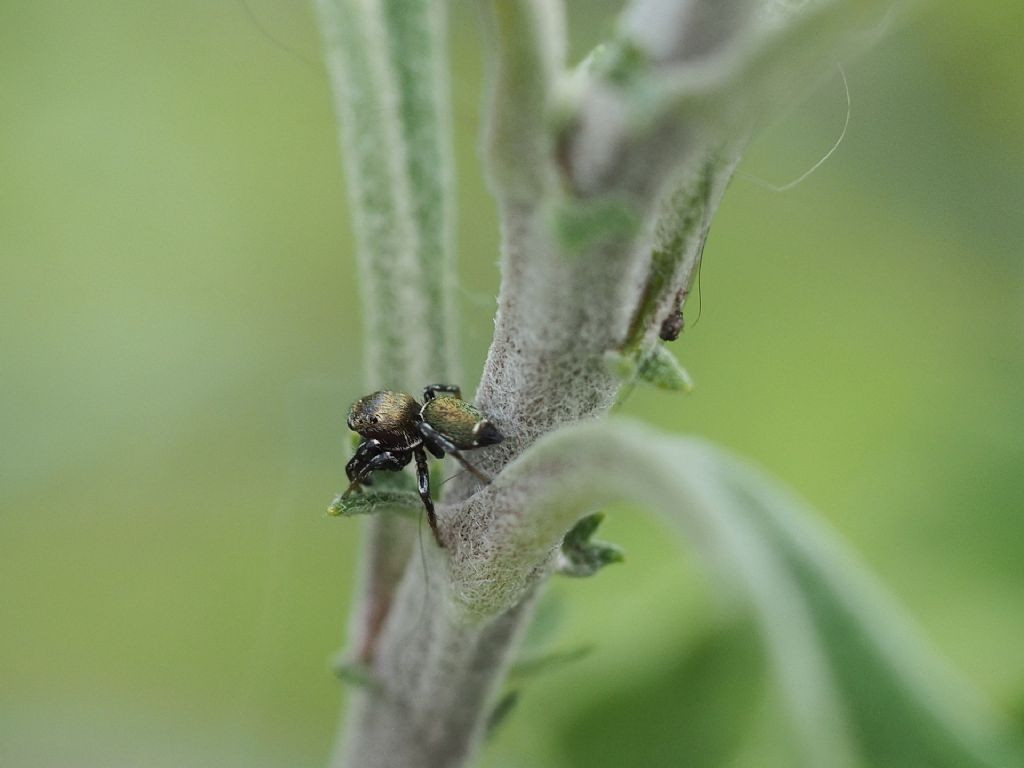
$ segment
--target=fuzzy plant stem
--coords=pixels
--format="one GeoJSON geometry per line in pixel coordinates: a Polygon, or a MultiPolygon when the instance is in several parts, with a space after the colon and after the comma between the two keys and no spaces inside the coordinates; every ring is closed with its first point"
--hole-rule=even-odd
{"type": "MultiPolygon", "coordinates": [[[[614,37],[574,70],[566,70],[563,10],[558,0],[480,0],[489,55],[490,89],[485,147],[491,185],[501,215],[502,277],[495,333],[475,402],[508,436],[502,444],[474,453],[474,462],[493,477],[550,431],[603,414],[614,404],[623,385],[670,366],[658,332],[685,301],[712,217],[747,135],[765,114],[818,79],[832,56],[849,48],[849,30],[874,1],[813,0],[795,10],[781,0],[636,0],[627,7],[614,37]]],[[[353,696],[334,762],[337,768],[457,768],[466,764],[482,740],[488,713],[553,563],[558,536],[534,527],[529,488],[505,495],[464,473],[454,481],[438,511],[444,547],[411,553],[411,526],[397,517],[379,516],[368,532],[361,603],[351,627],[356,657],[365,665],[366,685],[353,696]]],[[[450,299],[450,162],[445,135],[446,96],[439,65],[441,0],[318,0],[339,114],[364,285],[369,385],[410,390],[453,373],[450,299]]]]}
{"type": "MultiPolygon", "coordinates": [[[[367,391],[385,388],[415,392],[426,383],[455,381],[458,373],[453,297],[454,273],[454,180],[444,39],[445,5],[441,0],[317,0],[324,35],[328,68],[339,117],[341,143],[357,242],[364,313],[367,391]]],[[[354,654],[365,664],[373,658],[375,643],[390,608],[395,589],[414,548],[416,528],[392,516],[376,516],[366,522],[360,596],[350,626],[354,654]]]]}

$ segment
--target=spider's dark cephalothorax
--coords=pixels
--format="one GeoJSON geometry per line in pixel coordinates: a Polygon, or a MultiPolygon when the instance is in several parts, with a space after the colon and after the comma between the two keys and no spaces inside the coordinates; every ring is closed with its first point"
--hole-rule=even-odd
{"type": "Polygon", "coordinates": [[[430,491],[426,450],[439,459],[448,453],[485,484],[491,480],[463,458],[461,452],[502,442],[504,435],[474,407],[462,399],[459,386],[437,384],[424,388],[422,405],[408,394],[382,390],[358,399],[351,407],[348,416],[348,427],[362,437],[354,455],[345,468],[350,483],[345,496],[372,482],[370,475],[377,470],[399,471],[415,459],[419,493],[425,507],[428,521],[439,545],[443,546],[437,527],[436,517],[430,491]]]}

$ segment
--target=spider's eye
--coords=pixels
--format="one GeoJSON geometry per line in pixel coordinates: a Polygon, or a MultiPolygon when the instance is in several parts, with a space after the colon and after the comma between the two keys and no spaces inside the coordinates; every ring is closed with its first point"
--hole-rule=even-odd
{"type": "Polygon", "coordinates": [[[379,422],[379,417],[375,416],[374,416],[372,417],[371,418],[371,423],[376,424],[379,422]]]}

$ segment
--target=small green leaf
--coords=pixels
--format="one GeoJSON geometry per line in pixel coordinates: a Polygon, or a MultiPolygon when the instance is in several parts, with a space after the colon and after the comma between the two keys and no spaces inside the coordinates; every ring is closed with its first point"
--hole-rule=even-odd
{"type": "Polygon", "coordinates": [[[624,560],[624,554],[621,548],[609,543],[598,541],[591,541],[591,537],[605,517],[599,512],[585,516],[565,535],[556,567],[557,572],[563,575],[575,577],[588,577],[593,575],[604,566],[624,560]]]}
{"type": "Polygon", "coordinates": [[[591,645],[582,645],[575,648],[532,655],[518,660],[512,666],[509,673],[509,679],[521,679],[552,671],[580,660],[592,653],[595,647],[591,645]]]}
{"type": "Polygon", "coordinates": [[[579,520],[573,528],[567,533],[563,542],[563,549],[585,546],[603,521],[605,516],[603,512],[597,512],[588,515],[579,520]]]}
{"type": "Polygon", "coordinates": [[[693,391],[694,385],[689,373],[682,367],[674,355],[663,345],[657,344],[652,351],[641,363],[638,368],[639,379],[660,389],[688,393],[693,391]]]}
{"type": "Polygon", "coordinates": [[[422,503],[417,493],[403,490],[374,489],[348,495],[338,495],[327,508],[327,515],[335,517],[345,517],[381,513],[394,513],[416,518],[422,508],[422,503]]]}
{"type": "Polygon", "coordinates": [[[669,350],[661,344],[657,344],[651,352],[641,359],[639,351],[628,351],[610,350],[605,352],[604,361],[606,368],[624,384],[616,401],[621,404],[631,395],[637,383],[642,382],[663,390],[689,393],[693,391],[694,385],[691,377],[669,350]]]}
{"type": "Polygon", "coordinates": [[[374,690],[379,689],[380,685],[371,668],[366,663],[355,661],[344,661],[338,660],[333,666],[334,673],[337,678],[348,685],[374,690]]]}
{"type": "Polygon", "coordinates": [[[520,697],[519,691],[515,690],[510,690],[501,697],[492,710],[487,720],[486,727],[486,733],[488,737],[492,736],[495,731],[507,718],[518,702],[520,697]]]}

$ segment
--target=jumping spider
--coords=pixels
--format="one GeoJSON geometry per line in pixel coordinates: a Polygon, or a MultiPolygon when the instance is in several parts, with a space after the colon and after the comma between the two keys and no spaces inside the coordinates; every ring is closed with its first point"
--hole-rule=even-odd
{"type": "Polygon", "coordinates": [[[462,399],[459,386],[438,384],[425,387],[422,406],[410,395],[386,390],[375,392],[358,400],[350,407],[347,426],[363,438],[345,469],[350,484],[344,496],[373,483],[369,475],[378,470],[400,471],[415,457],[419,494],[425,507],[428,521],[439,546],[443,546],[437,527],[437,521],[430,492],[428,467],[425,449],[439,459],[448,453],[482,482],[491,482],[489,478],[464,459],[461,452],[501,442],[504,438],[500,431],[473,406],[462,399]]]}

